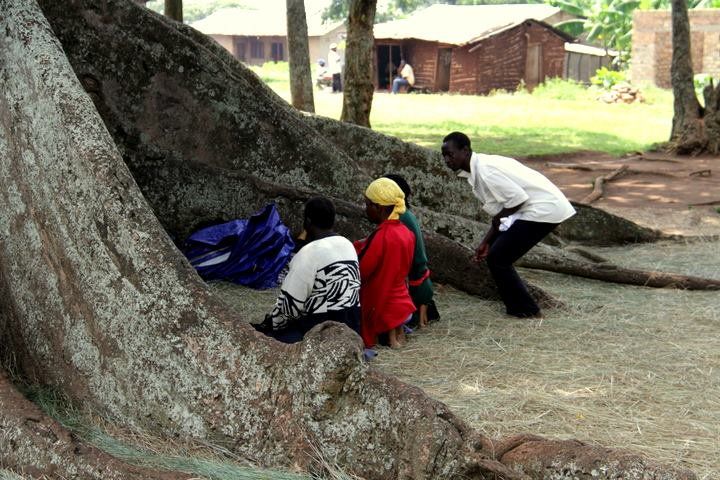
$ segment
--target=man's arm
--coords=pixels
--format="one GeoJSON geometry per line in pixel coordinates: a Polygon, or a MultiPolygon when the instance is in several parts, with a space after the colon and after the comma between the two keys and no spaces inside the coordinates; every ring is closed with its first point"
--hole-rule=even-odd
{"type": "Polygon", "coordinates": [[[479,262],[486,258],[489,252],[489,247],[492,241],[499,231],[499,227],[501,222],[501,219],[509,216],[519,211],[525,202],[523,202],[515,206],[508,208],[504,208],[497,214],[493,217],[489,228],[476,250],[473,259],[475,262],[479,262]]]}

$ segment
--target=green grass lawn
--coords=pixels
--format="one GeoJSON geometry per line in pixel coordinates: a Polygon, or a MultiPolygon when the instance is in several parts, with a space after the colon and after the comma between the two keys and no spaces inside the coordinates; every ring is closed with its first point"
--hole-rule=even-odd
{"type": "MultiPolygon", "coordinates": [[[[599,91],[568,82],[554,80],[532,92],[506,93],[502,92],[487,96],[474,96],[450,94],[412,94],[392,95],[382,92],[375,92],[371,114],[371,124],[375,130],[432,148],[439,148],[443,136],[453,130],[463,131],[470,136],[475,150],[520,157],[590,150],[619,155],[629,152],[647,150],[655,144],[668,141],[672,117],[672,95],[670,91],[653,88],[642,88],[647,102],[629,105],[619,104],[608,105],[596,100],[599,91]]],[[[255,69],[262,79],[287,101],[290,97],[286,63],[278,63],[255,69]]],[[[317,114],[339,119],[342,106],[342,95],[315,90],[315,102],[317,114]]]]}

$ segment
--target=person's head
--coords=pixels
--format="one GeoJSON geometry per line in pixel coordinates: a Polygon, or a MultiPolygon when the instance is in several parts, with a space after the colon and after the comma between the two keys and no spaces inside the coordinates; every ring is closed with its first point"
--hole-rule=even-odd
{"type": "Polygon", "coordinates": [[[304,213],[304,227],[310,238],[314,238],[319,233],[332,230],[335,220],[335,207],[332,201],[324,197],[314,197],[305,202],[304,213]]]}
{"type": "Polygon", "coordinates": [[[443,143],[441,149],[443,159],[448,167],[454,171],[461,170],[470,171],[470,160],[472,153],[470,140],[465,134],[456,131],[449,134],[443,139],[443,143]]]}
{"type": "Polygon", "coordinates": [[[404,213],[406,209],[405,204],[405,196],[401,188],[393,180],[383,177],[375,180],[366,188],[365,195],[366,213],[369,220],[377,225],[388,219],[393,220],[398,219],[400,214],[404,213]]]}
{"type": "Polygon", "coordinates": [[[399,65],[398,68],[400,71],[406,64],[405,60],[401,60],[399,65]]]}
{"type": "Polygon", "coordinates": [[[331,43],[329,47],[329,49],[334,51],[337,50],[337,44],[335,43],[331,43]]]}
{"type": "Polygon", "coordinates": [[[395,182],[400,188],[403,192],[405,196],[405,204],[406,208],[410,208],[410,203],[409,199],[412,194],[411,188],[405,178],[400,175],[396,174],[387,174],[383,176],[395,182]]]}

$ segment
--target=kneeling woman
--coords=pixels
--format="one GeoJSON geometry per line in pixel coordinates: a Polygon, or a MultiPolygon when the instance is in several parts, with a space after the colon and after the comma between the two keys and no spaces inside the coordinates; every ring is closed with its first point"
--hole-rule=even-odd
{"type": "Polygon", "coordinates": [[[375,345],[380,334],[387,333],[389,345],[393,348],[399,348],[404,341],[402,327],[416,310],[408,291],[407,279],[412,263],[415,245],[415,236],[397,219],[405,210],[404,193],[395,182],[386,178],[380,178],[370,184],[365,193],[366,213],[369,220],[379,226],[365,239],[354,242],[358,254],[361,280],[360,301],[362,315],[361,326],[361,335],[367,348],[375,345]]]}

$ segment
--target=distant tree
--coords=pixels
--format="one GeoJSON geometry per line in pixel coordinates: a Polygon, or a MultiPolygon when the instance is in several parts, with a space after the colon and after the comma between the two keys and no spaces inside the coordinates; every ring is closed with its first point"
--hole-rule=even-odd
{"type": "Polygon", "coordinates": [[[674,112],[670,142],[671,149],[679,153],[709,153],[716,154],[720,153],[720,84],[716,86],[712,81],[703,89],[704,107],[700,105],[695,91],[691,52],[691,40],[688,10],[686,0],[672,0],[672,39],[673,51],[671,69],[671,81],[674,97],[674,112]]]}
{"type": "Polygon", "coordinates": [[[164,7],[164,12],[165,16],[179,22],[183,22],[183,4],[182,0],[165,0],[164,7]]]}
{"type": "Polygon", "coordinates": [[[350,0],[349,5],[343,96],[343,104],[341,120],[363,126],[370,127],[369,119],[374,88],[372,79],[373,67],[372,63],[374,42],[373,29],[377,0],[350,0]]]}
{"type": "Polygon", "coordinates": [[[309,112],[314,112],[313,86],[312,82],[309,55],[308,32],[305,8],[303,0],[286,0],[287,34],[289,57],[289,63],[291,102],[294,107],[309,112]]]}

